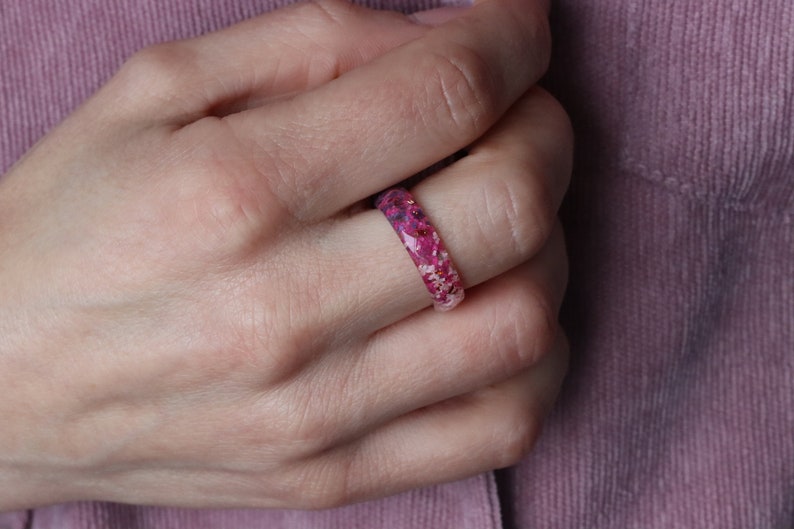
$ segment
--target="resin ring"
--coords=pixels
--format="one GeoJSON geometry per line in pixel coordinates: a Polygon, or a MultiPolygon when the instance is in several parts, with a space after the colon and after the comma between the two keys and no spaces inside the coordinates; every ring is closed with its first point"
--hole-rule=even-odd
{"type": "Polygon", "coordinates": [[[376,198],[375,204],[378,209],[383,212],[402,241],[404,246],[415,264],[434,302],[435,309],[441,311],[450,310],[463,300],[464,292],[459,274],[452,262],[437,232],[407,189],[396,187],[385,191],[376,198]]]}

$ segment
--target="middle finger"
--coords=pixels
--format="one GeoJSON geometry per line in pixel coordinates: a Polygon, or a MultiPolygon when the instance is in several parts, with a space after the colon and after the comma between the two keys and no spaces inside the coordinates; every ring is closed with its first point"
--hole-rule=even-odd
{"type": "Polygon", "coordinates": [[[277,104],[232,115],[228,119],[240,139],[249,142],[256,155],[257,170],[267,178],[273,191],[301,221],[321,220],[380,190],[396,183],[464,147],[482,135],[545,71],[549,54],[548,28],[544,6],[537,0],[481,0],[468,12],[399,48],[316,89],[277,104]]]}
{"type": "MultiPolygon", "coordinates": [[[[435,225],[461,275],[465,287],[471,287],[503,273],[528,260],[543,246],[555,222],[557,210],[565,192],[571,170],[572,134],[565,112],[548,93],[536,88],[527,93],[508,113],[503,120],[471,148],[469,155],[419,184],[413,193],[435,225]]],[[[324,284],[332,285],[319,308],[327,321],[344,322],[351,332],[371,333],[428,306],[431,300],[418,272],[400,241],[380,211],[371,210],[334,222],[325,237],[326,246],[335,253],[318,261],[337,265],[324,270],[324,284]]]]}

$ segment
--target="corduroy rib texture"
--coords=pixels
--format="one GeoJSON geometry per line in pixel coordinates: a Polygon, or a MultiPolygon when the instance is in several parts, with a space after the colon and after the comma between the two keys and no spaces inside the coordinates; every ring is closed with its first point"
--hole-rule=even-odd
{"type": "MultiPolygon", "coordinates": [[[[502,504],[512,510],[505,518],[521,528],[794,528],[794,73],[794,5],[790,0],[744,1],[557,0],[552,15],[556,51],[546,84],[569,109],[577,135],[576,172],[563,214],[571,259],[571,284],[563,318],[572,341],[572,369],[559,402],[534,453],[523,463],[502,476],[502,504]]],[[[278,2],[250,0],[73,0],[69,2],[29,0],[0,3],[0,173],[5,172],[33,143],[106,80],[130,53],[145,44],[204,33],[278,6],[278,2]]],[[[501,525],[493,476],[489,475],[332,511],[194,511],[84,502],[0,516],[0,528],[70,529],[251,528],[495,528],[501,525]]],[[[431,6],[415,0],[369,1],[373,7],[415,10],[431,6]]]]}

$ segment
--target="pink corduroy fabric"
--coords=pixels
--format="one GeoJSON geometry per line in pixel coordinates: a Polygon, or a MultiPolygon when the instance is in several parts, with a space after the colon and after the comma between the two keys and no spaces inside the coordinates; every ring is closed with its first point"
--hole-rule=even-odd
{"type": "MultiPolygon", "coordinates": [[[[0,515],[0,528],[269,528],[634,528],[794,528],[794,60],[794,5],[788,0],[749,3],[737,0],[654,2],[647,0],[558,0],[553,7],[554,59],[545,83],[569,109],[577,135],[577,157],[573,183],[563,212],[572,266],[564,319],[572,344],[572,368],[561,398],[533,455],[513,469],[332,511],[214,511],[154,508],[86,502],[0,515]]],[[[73,0],[0,3],[0,172],[4,172],[43,134],[96,89],[136,49],[153,42],[196,35],[276,7],[276,2],[249,0],[73,0]]],[[[432,6],[416,0],[369,2],[372,7],[417,10],[432,6]]]]}

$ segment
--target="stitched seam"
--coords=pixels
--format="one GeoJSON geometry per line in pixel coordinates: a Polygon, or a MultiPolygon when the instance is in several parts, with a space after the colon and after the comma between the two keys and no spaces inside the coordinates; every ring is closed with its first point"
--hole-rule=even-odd
{"type": "Polygon", "coordinates": [[[763,218],[754,219],[753,223],[767,223],[776,221],[784,225],[794,224],[794,210],[788,209],[770,209],[759,203],[744,203],[733,200],[727,200],[718,194],[697,189],[693,184],[684,181],[677,177],[666,174],[660,170],[652,170],[647,166],[627,157],[621,165],[642,179],[661,186],[667,190],[688,198],[707,203],[711,206],[744,214],[757,215],[762,215],[763,218]]]}

